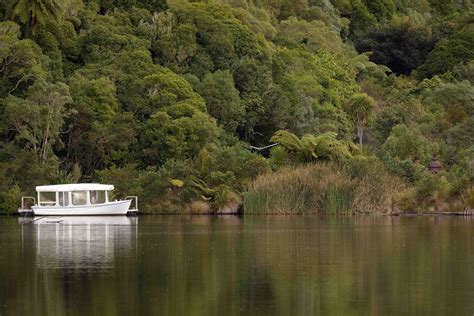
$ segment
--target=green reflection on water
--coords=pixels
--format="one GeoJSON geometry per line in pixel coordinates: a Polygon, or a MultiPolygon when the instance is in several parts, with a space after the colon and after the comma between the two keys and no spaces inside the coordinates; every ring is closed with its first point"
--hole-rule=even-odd
{"type": "Polygon", "coordinates": [[[434,217],[356,217],[350,218],[328,217],[237,217],[175,216],[165,217],[146,216],[137,218],[97,218],[87,226],[87,218],[81,223],[45,223],[20,225],[17,218],[0,218],[0,315],[307,315],[472,315],[474,311],[474,221],[470,218],[434,217]]]}

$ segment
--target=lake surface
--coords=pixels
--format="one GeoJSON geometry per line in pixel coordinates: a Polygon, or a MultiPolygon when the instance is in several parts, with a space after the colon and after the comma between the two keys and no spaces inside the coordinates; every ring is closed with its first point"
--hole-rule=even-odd
{"type": "Polygon", "coordinates": [[[0,315],[286,315],[474,315],[474,219],[465,217],[371,217],[263,216],[246,217],[168,216],[143,216],[139,217],[117,217],[73,218],[60,221],[26,218],[0,217],[0,315]]]}

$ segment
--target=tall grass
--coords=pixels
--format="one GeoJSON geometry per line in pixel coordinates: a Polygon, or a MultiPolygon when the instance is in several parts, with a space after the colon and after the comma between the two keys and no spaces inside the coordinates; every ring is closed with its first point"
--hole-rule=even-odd
{"type": "Polygon", "coordinates": [[[321,212],[333,214],[342,214],[368,212],[389,212],[391,208],[391,198],[402,186],[402,182],[396,178],[388,174],[378,162],[370,161],[357,161],[345,166],[333,163],[319,163],[281,169],[277,172],[269,173],[257,177],[244,196],[244,213],[249,214],[305,214],[321,212]]]}

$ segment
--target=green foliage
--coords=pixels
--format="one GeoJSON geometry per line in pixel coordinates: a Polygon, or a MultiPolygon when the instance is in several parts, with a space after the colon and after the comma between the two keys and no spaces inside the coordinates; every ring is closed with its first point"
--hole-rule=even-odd
{"type": "Polygon", "coordinates": [[[63,9],[61,0],[13,0],[10,8],[9,17],[13,20],[15,20],[24,25],[26,35],[34,34],[37,24],[44,25],[49,19],[58,20],[62,14],[63,9]]]}
{"type": "Polygon", "coordinates": [[[0,47],[0,63],[2,66],[0,73],[0,97],[4,97],[9,94],[16,94],[27,89],[34,81],[46,77],[46,69],[47,59],[42,53],[38,45],[31,40],[27,39],[19,40],[19,26],[12,22],[0,22],[0,41],[2,44],[0,47]]]}
{"type": "Polygon", "coordinates": [[[276,131],[270,141],[277,143],[296,156],[301,162],[306,162],[318,159],[344,162],[353,159],[354,154],[359,153],[357,148],[352,142],[337,140],[337,133],[328,132],[317,136],[306,134],[300,139],[296,135],[284,130],[276,131]]]}
{"type": "Polygon", "coordinates": [[[304,151],[309,152],[309,158],[314,157],[312,158],[317,158],[317,157],[310,149],[308,150],[304,149],[304,145],[302,141],[295,135],[294,134],[287,131],[281,130],[282,131],[277,131],[274,135],[270,140],[271,142],[275,142],[281,145],[288,150],[293,151],[304,151]]]}
{"type": "Polygon", "coordinates": [[[357,88],[355,80],[355,73],[347,60],[339,56],[321,52],[314,55],[300,49],[290,50],[285,48],[279,50],[275,63],[275,81],[279,84],[282,96],[289,104],[284,108],[287,112],[286,126],[282,128],[287,128],[299,133],[318,133],[333,131],[345,136],[351,130],[346,113],[342,110],[344,105],[357,88]]]}
{"type": "Polygon", "coordinates": [[[413,128],[409,128],[403,124],[394,126],[389,136],[383,146],[384,151],[390,156],[401,160],[410,159],[414,161],[419,160],[427,162],[431,155],[431,148],[430,143],[421,133],[419,129],[413,128]]]}
{"type": "Polygon", "coordinates": [[[169,159],[159,168],[148,168],[144,170],[138,170],[137,165],[128,164],[121,168],[113,166],[96,172],[99,181],[105,182],[116,183],[117,192],[122,196],[132,193],[140,195],[140,200],[145,212],[175,213],[191,211],[194,205],[201,201],[208,206],[206,212],[231,210],[236,211],[241,202],[241,196],[239,191],[245,188],[252,177],[267,171],[267,164],[265,159],[239,146],[223,147],[210,146],[199,152],[195,160],[181,160],[169,159]]]}
{"type": "Polygon", "coordinates": [[[114,83],[109,79],[105,77],[90,80],[80,75],[76,75],[70,78],[70,87],[71,95],[74,101],[72,106],[78,113],[78,114],[86,116],[88,121],[98,121],[103,122],[111,119],[115,114],[118,109],[118,106],[116,96],[116,89],[114,83]]]}
{"type": "Polygon", "coordinates": [[[365,93],[357,93],[352,96],[349,103],[348,102],[347,110],[354,119],[356,121],[362,123],[360,124],[365,124],[369,122],[373,118],[376,104],[374,99],[365,93]]]}
{"type": "Polygon", "coordinates": [[[129,164],[122,168],[118,168],[114,166],[108,169],[100,170],[96,172],[98,180],[102,183],[113,183],[115,188],[114,194],[115,194],[114,198],[124,197],[127,195],[141,195],[142,191],[139,180],[140,174],[135,165],[129,164]],[[131,179],[136,179],[135,181],[131,181],[131,179]]]}
{"type": "Polygon", "coordinates": [[[331,2],[338,11],[344,16],[349,16],[352,11],[352,5],[350,0],[332,0],[331,2]]]}
{"type": "Polygon", "coordinates": [[[425,173],[421,178],[417,180],[417,184],[416,189],[417,197],[421,200],[426,200],[433,197],[440,197],[447,194],[446,193],[448,190],[448,185],[446,178],[442,176],[441,177],[437,175],[433,174],[425,173]]]}
{"type": "Polygon", "coordinates": [[[192,191],[200,197],[204,201],[209,201],[211,207],[215,210],[214,213],[218,213],[222,212],[229,213],[229,212],[236,213],[238,210],[235,205],[239,206],[242,202],[240,194],[234,191],[228,186],[224,184],[219,185],[213,188],[209,188],[206,183],[202,180],[195,177],[190,177],[188,180],[188,185],[192,191]]]}
{"type": "Polygon", "coordinates": [[[44,25],[38,26],[34,36],[35,42],[41,47],[43,54],[49,57],[50,60],[48,66],[54,79],[64,81],[64,74],[69,75],[76,67],[75,62],[77,61],[79,53],[78,36],[73,22],[65,20],[56,21],[54,20],[50,20],[44,25]]]}
{"type": "Polygon", "coordinates": [[[448,15],[453,13],[457,11],[457,9],[455,1],[451,0],[429,0],[429,2],[430,6],[435,13],[442,15],[448,15]]]}
{"type": "Polygon", "coordinates": [[[5,19],[5,18],[7,11],[8,2],[6,1],[0,3],[0,21],[4,21],[5,19]]]}
{"type": "Polygon", "coordinates": [[[212,186],[216,186],[222,184],[230,185],[239,190],[243,190],[250,180],[259,174],[265,173],[268,169],[267,161],[263,157],[251,152],[244,147],[237,145],[232,146],[209,146],[200,151],[195,161],[195,168],[204,180],[212,186]]]}
{"type": "Polygon", "coordinates": [[[17,185],[13,185],[13,186],[6,188],[6,189],[1,196],[0,201],[0,209],[5,211],[6,213],[10,213],[14,214],[17,211],[19,203],[18,202],[21,198],[21,190],[19,186],[17,185]]]}
{"type": "Polygon", "coordinates": [[[166,0],[99,0],[100,6],[102,10],[107,11],[112,10],[116,8],[129,9],[134,6],[146,9],[152,12],[158,12],[163,11],[168,8],[166,0]]]}
{"type": "Polygon", "coordinates": [[[66,144],[67,152],[72,160],[80,164],[86,174],[91,174],[94,170],[108,166],[113,163],[119,163],[125,161],[135,137],[134,120],[130,113],[118,113],[119,111],[115,85],[112,81],[105,77],[90,80],[79,75],[71,77],[70,89],[73,102],[69,108],[76,113],[65,121],[70,128],[66,144]]]}
{"type": "Polygon", "coordinates": [[[391,19],[395,12],[395,6],[392,0],[364,0],[364,3],[367,7],[370,12],[376,17],[378,21],[390,20],[391,19]]]}
{"type": "Polygon", "coordinates": [[[349,26],[350,30],[350,35],[354,38],[358,38],[362,34],[375,28],[377,24],[377,20],[375,16],[369,11],[364,3],[360,0],[351,1],[350,24],[349,26]]]}
{"type": "Polygon", "coordinates": [[[25,98],[21,98],[11,95],[4,99],[3,118],[5,126],[8,130],[15,131],[10,135],[14,139],[14,143],[33,154],[39,163],[46,164],[50,159],[54,159],[54,146],[61,146],[60,133],[64,119],[68,114],[65,107],[66,104],[71,101],[68,86],[62,83],[53,84],[40,81],[36,81],[28,90],[25,98]]]}
{"type": "Polygon", "coordinates": [[[474,58],[474,30],[473,27],[464,31],[457,32],[448,38],[437,43],[433,50],[428,55],[425,63],[418,68],[418,75],[420,78],[431,77],[437,74],[441,74],[447,71],[455,69],[456,66],[468,62],[474,58]]]}
{"type": "Polygon", "coordinates": [[[359,213],[391,211],[392,195],[403,187],[401,181],[387,173],[382,164],[376,160],[356,160],[342,168],[339,164],[327,163],[318,163],[290,168],[285,168],[276,172],[262,175],[257,178],[244,196],[244,209],[246,214],[308,214],[321,212],[326,213],[359,213]],[[359,174],[354,176],[354,170],[359,174]],[[379,183],[384,183],[383,187],[379,183]]]}
{"type": "Polygon", "coordinates": [[[429,0],[394,0],[393,2],[395,6],[397,11],[402,13],[405,14],[413,10],[422,13],[430,13],[431,11],[429,0]]]}
{"type": "MultiPolygon", "coordinates": [[[[371,180],[380,176],[387,181],[386,168],[419,188],[409,188],[405,200],[409,206],[418,197],[441,200],[438,205],[454,203],[457,208],[467,207],[471,195],[474,130],[472,19],[472,5],[466,1],[406,0],[375,1],[361,0],[259,1],[241,0],[191,1],[119,0],[9,0],[0,2],[0,207],[9,211],[19,195],[29,193],[39,184],[84,181],[113,182],[118,189],[117,195],[138,194],[145,211],[171,213],[237,211],[243,194],[258,175],[321,160],[344,162],[345,168],[316,203],[329,212],[340,212],[356,205],[361,210],[387,204],[389,197],[371,180]],[[434,194],[417,194],[430,187],[423,177],[432,152],[436,152],[441,162],[448,189],[434,194]],[[352,141],[355,127],[366,151],[380,157],[385,167],[376,159],[362,158],[352,141]],[[249,151],[250,146],[265,147],[272,140],[281,144],[271,149],[269,159],[249,151]],[[201,188],[212,190],[212,196],[191,185],[192,178],[201,188]],[[385,203],[378,203],[374,196],[383,196],[385,203]]],[[[307,187],[295,185],[296,209],[305,209],[312,194],[307,187]]]]}
{"type": "Polygon", "coordinates": [[[278,44],[291,48],[295,48],[303,45],[308,51],[316,52],[320,50],[332,52],[341,52],[343,47],[343,42],[336,32],[332,31],[324,22],[318,20],[314,20],[310,22],[303,20],[299,20],[293,16],[288,19],[283,21],[279,25],[279,29],[278,34],[275,40],[278,44]]]}
{"type": "Polygon", "coordinates": [[[369,96],[365,93],[357,93],[352,96],[351,99],[346,108],[346,110],[351,116],[355,122],[357,127],[357,134],[359,141],[361,152],[362,150],[363,139],[364,133],[364,127],[371,121],[372,121],[375,114],[375,110],[376,104],[375,100],[369,96]]]}
{"type": "Polygon", "coordinates": [[[268,162],[272,170],[276,170],[284,166],[289,165],[292,163],[289,152],[285,147],[281,146],[276,146],[270,149],[270,156],[268,162]]]}
{"type": "Polygon", "coordinates": [[[385,65],[398,74],[408,74],[414,69],[422,65],[434,45],[435,41],[432,35],[432,30],[425,17],[419,14],[413,14],[409,16],[394,17],[390,23],[378,29],[373,29],[358,38],[355,46],[359,52],[372,51],[371,60],[376,63],[385,65]]]}
{"type": "Polygon", "coordinates": [[[237,193],[233,192],[231,188],[225,185],[220,185],[216,189],[215,188],[216,192],[212,201],[213,207],[218,210],[218,212],[223,209],[229,207],[230,204],[236,205],[240,205],[242,204],[242,200],[241,196],[237,193]]]}
{"type": "Polygon", "coordinates": [[[170,180],[170,183],[174,186],[180,188],[184,186],[184,182],[178,179],[174,179],[170,180]]]}
{"type": "Polygon", "coordinates": [[[140,155],[145,163],[149,165],[160,165],[168,159],[175,157],[186,158],[194,158],[205,145],[211,143],[218,143],[217,139],[219,132],[214,120],[208,117],[206,114],[190,109],[190,114],[175,118],[171,115],[165,112],[160,111],[153,115],[143,126],[140,132],[140,146],[142,150],[140,155]]]}
{"type": "Polygon", "coordinates": [[[379,144],[383,144],[390,134],[393,127],[399,124],[403,124],[410,125],[414,123],[423,121],[427,116],[427,112],[419,100],[411,100],[393,104],[389,104],[383,108],[383,109],[377,116],[374,122],[372,132],[379,144]]]}
{"type": "Polygon", "coordinates": [[[161,62],[171,67],[182,66],[188,71],[199,77],[219,69],[229,69],[241,58],[245,56],[251,58],[262,56],[263,52],[258,37],[233,16],[230,8],[212,4],[194,3],[192,4],[178,4],[171,7],[168,13],[162,15],[158,21],[167,26],[161,30],[154,46],[161,62]]]}
{"type": "Polygon", "coordinates": [[[248,26],[254,33],[258,34],[262,34],[265,38],[269,39],[273,39],[277,31],[273,23],[274,19],[271,12],[263,7],[253,6],[249,5],[245,7],[246,6],[233,5],[236,3],[233,1],[229,1],[229,5],[233,6],[233,12],[234,16],[238,19],[244,24],[248,26]]]}
{"type": "Polygon", "coordinates": [[[354,198],[354,193],[353,184],[349,182],[349,183],[338,184],[332,183],[329,184],[322,198],[322,207],[325,212],[330,214],[345,213],[351,210],[354,198]]]}
{"type": "Polygon", "coordinates": [[[231,133],[235,132],[238,126],[242,123],[245,112],[244,105],[239,96],[239,91],[235,88],[232,75],[229,71],[223,71],[219,70],[214,73],[206,74],[198,88],[199,93],[205,99],[208,113],[217,120],[217,121],[227,132],[231,133]]]}
{"type": "Polygon", "coordinates": [[[379,65],[369,60],[373,52],[365,52],[352,58],[350,61],[351,66],[356,70],[356,77],[358,81],[361,81],[368,78],[381,79],[386,79],[388,73],[392,73],[391,69],[383,65],[379,65]]]}

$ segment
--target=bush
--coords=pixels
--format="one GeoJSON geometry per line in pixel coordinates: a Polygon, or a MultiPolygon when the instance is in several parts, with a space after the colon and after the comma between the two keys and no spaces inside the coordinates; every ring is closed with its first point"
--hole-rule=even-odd
{"type": "Polygon", "coordinates": [[[440,183],[439,179],[440,178],[435,175],[431,174],[425,174],[422,178],[417,181],[416,185],[416,189],[417,197],[421,200],[426,200],[435,197],[436,194],[440,188],[440,183]]]}
{"type": "Polygon", "coordinates": [[[282,146],[277,146],[270,149],[270,156],[268,160],[268,163],[272,170],[276,170],[286,165],[292,164],[293,162],[287,149],[282,146]]]}
{"type": "Polygon", "coordinates": [[[441,74],[447,71],[452,70],[457,66],[461,65],[468,62],[474,58],[474,32],[470,30],[467,30],[462,32],[456,33],[447,39],[438,42],[434,49],[429,54],[426,60],[426,62],[417,69],[417,75],[420,79],[433,76],[437,74],[441,74]]]}
{"type": "Polygon", "coordinates": [[[465,190],[465,192],[463,192],[463,199],[465,203],[466,207],[472,210],[474,209],[474,187],[471,186],[471,187],[465,190]]]}
{"type": "Polygon", "coordinates": [[[340,213],[350,212],[354,201],[354,184],[350,181],[345,182],[341,180],[341,183],[330,183],[324,193],[322,201],[322,208],[325,213],[335,214],[340,213]]]}
{"type": "Polygon", "coordinates": [[[304,214],[321,212],[342,214],[373,212],[390,212],[392,205],[392,195],[403,187],[402,183],[399,179],[388,174],[381,163],[374,159],[358,159],[354,163],[345,166],[335,163],[316,163],[296,167],[284,168],[276,172],[264,174],[258,177],[244,195],[244,213],[249,214],[304,214]]]}
{"type": "Polygon", "coordinates": [[[391,212],[393,195],[397,192],[404,189],[405,185],[402,179],[390,173],[381,161],[374,157],[359,157],[346,167],[346,169],[357,184],[354,190],[354,206],[357,212],[375,212],[383,210],[391,212]]]}
{"type": "Polygon", "coordinates": [[[269,169],[266,159],[250,151],[242,145],[236,145],[232,146],[208,146],[200,151],[195,161],[195,170],[199,171],[199,175],[209,186],[217,186],[223,184],[229,185],[235,189],[241,190],[254,178],[258,175],[265,172],[269,169]]]}
{"type": "Polygon", "coordinates": [[[417,213],[439,211],[458,211],[463,208],[461,199],[458,198],[458,194],[455,196],[452,195],[453,186],[450,184],[445,176],[441,174],[433,174],[427,171],[419,173],[414,186],[398,194],[394,198],[397,210],[403,212],[415,212],[417,213]]]}
{"type": "Polygon", "coordinates": [[[390,23],[380,28],[373,28],[356,42],[356,48],[360,53],[365,52],[372,51],[371,61],[388,66],[393,71],[398,74],[408,74],[414,69],[423,64],[428,54],[434,46],[435,40],[432,35],[431,28],[423,16],[419,15],[412,16],[394,17],[390,23]]]}
{"type": "Polygon", "coordinates": [[[18,185],[15,185],[4,191],[0,194],[0,213],[9,214],[13,214],[17,212],[21,198],[22,193],[18,185]]]}

